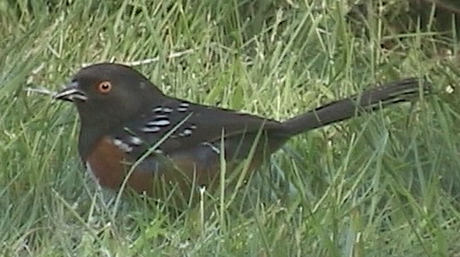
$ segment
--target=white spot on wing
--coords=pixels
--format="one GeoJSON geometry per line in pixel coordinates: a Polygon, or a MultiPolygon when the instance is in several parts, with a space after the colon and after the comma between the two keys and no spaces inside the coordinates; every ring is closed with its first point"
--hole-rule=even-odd
{"type": "Polygon", "coordinates": [[[140,138],[132,136],[129,140],[131,144],[136,145],[141,145],[143,142],[140,138]]]}
{"type": "Polygon", "coordinates": [[[173,109],[169,107],[164,107],[162,110],[162,112],[167,113],[172,113],[173,111],[173,109]]]}
{"type": "Polygon", "coordinates": [[[123,151],[127,153],[131,152],[132,151],[132,147],[131,147],[127,144],[121,140],[119,139],[113,139],[113,144],[118,147],[123,151]]]}
{"type": "Polygon", "coordinates": [[[191,135],[193,131],[191,129],[187,128],[185,128],[180,134],[179,132],[179,136],[186,137],[184,136],[189,136],[191,135]]]}
{"type": "Polygon", "coordinates": [[[147,125],[152,126],[166,126],[170,125],[170,121],[167,119],[158,119],[160,120],[151,121],[147,123],[147,125]]]}
{"type": "Polygon", "coordinates": [[[142,132],[151,133],[159,132],[161,129],[160,127],[154,126],[152,127],[145,127],[141,128],[141,130],[142,132]]]}
{"type": "Polygon", "coordinates": [[[117,139],[113,139],[113,143],[115,146],[119,146],[123,144],[123,142],[121,140],[117,139]]]}
{"type": "Polygon", "coordinates": [[[169,107],[166,107],[160,106],[158,107],[154,107],[156,108],[152,109],[153,112],[158,113],[169,113],[173,112],[173,109],[169,107]]]}
{"type": "Polygon", "coordinates": [[[183,103],[180,103],[178,108],[177,109],[178,112],[184,112],[188,110],[189,104],[190,103],[181,102],[183,103]]]}

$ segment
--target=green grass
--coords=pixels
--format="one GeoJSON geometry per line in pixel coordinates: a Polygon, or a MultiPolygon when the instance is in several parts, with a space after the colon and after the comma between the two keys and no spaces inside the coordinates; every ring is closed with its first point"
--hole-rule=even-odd
{"type": "MultiPolygon", "coordinates": [[[[366,38],[355,37],[345,21],[346,7],[333,0],[313,1],[171,1],[126,0],[122,1],[22,1],[0,1],[0,230],[0,256],[459,256],[460,145],[459,108],[455,86],[460,76],[455,61],[440,58],[435,54],[438,46],[434,32],[411,31],[403,35],[384,35],[386,20],[373,19],[368,21],[372,33],[366,38]],[[158,59],[135,67],[167,93],[188,100],[240,110],[282,120],[329,101],[364,89],[367,85],[412,76],[427,76],[434,86],[435,95],[424,99],[415,105],[405,104],[302,135],[292,140],[265,166],[258,171],[260,175],[230,203],[227,198],[213,203],[205,196],[201,204],[176,215],[161,205],[140,197],[123,196],[118,203],[110,192],[100,192],[85,174],[76,152],[78,125],[76,111],[71,105],[55,102],[49,97],[24,91],[29,86],[58,90],[82,64],[104,61],[135,62],[152,58],[158,59]],[[382,37],[394,37],[405,51],[384,50],[379,47],[382,37]],[[450,95],[444,91],[448,85],[455,87],[450,95]]],[[[445,40],[442,45],[456,53],[455,44],[445,40]]]]}

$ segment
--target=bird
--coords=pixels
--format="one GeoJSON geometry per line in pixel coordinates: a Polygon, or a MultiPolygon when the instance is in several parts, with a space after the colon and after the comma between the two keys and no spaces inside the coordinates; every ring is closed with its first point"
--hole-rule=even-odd
{"type": "Polygon", "coordinates": [[[367,113],[372,112],[397,103],[412,101],[430,93],[431,86],[426,80],[415,78],[402,79],[374,87],[358,94],[332,102],[283,121],[279,121],[272,119],[228,109],[205,105],[166,95],[146,77],[130,66],[117,63],[96,63],[80,69],[66,86],[54,95],[54,99],[72,102],[76,107],[79,118],[78,153],[83,164],[97,183],[103,188],[119,191],[124,189],[155,198],[163,197],[173,189],[182,199],[189,200],[200,189],[205,188],[210,191],[221,185],[223,170],[227,177],[249,176],[290,139],[305,132],[367,113]]]}

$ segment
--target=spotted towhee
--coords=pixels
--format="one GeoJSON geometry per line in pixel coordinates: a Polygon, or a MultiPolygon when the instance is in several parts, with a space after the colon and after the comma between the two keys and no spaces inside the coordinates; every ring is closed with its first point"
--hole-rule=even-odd
{"type": "Polygon", "coordinates": [[[144,76],[130,67],[119,64],[103,63],[89,66],[78,71],[66,88],[55,95],[55,99],[70,101],[76,105],[81,123],[78,148],[81,159],[98,183],[103,187],[119,190],[124,185],[139,193],[145,193],[156,198],[158,189],[166,185],[176,186],[184,197],[189,197],[195,186],[205,185],[209,188],[215,187],[224,169],[227,176],[231,177],[242,163],[246,164],[244,171],[248,174],[259,166],[270,155],[277,150],[290,138],[304,132],[353,117],[365,111],[373,111],[400,102],[409,101],[429,92],[429,85],[416,79],[407,79],[380,86],[350,97],[330,103],[282,122],[226,109],[197,104],[165,95],[144,76]]]}

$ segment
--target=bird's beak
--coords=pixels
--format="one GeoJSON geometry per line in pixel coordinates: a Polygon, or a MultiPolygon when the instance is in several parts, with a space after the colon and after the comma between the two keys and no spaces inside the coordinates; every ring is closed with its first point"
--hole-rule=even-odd
{"type": "Polygon", "coordinates": [[[80,90],[78,86],[78,82],[73,82],[65,86],[65,88],[56,94],[55,94],[53,98],[59,100],[61,100],[75,102],[76,100],[83,101],[83,102],[87,100],[87,97],[84,92],[80,90]]]}

